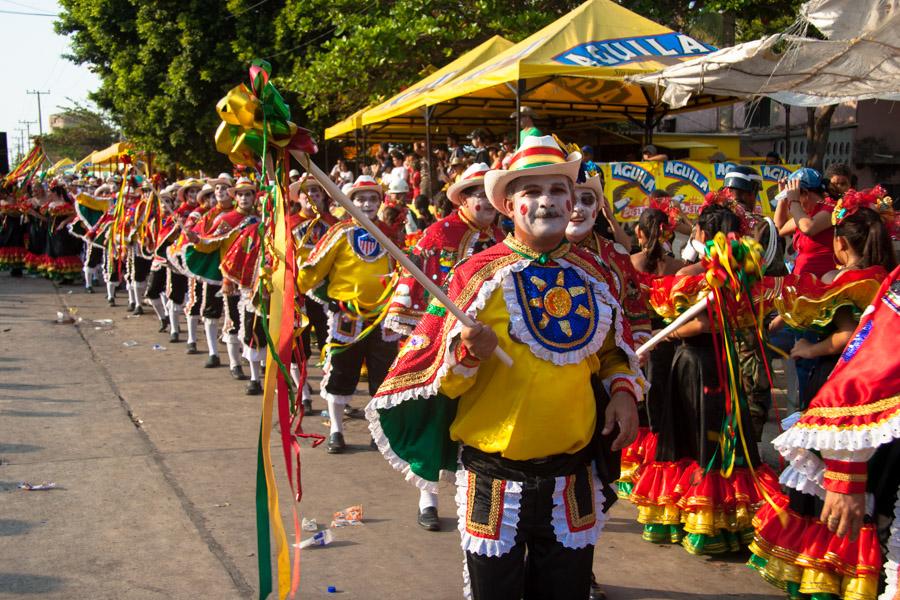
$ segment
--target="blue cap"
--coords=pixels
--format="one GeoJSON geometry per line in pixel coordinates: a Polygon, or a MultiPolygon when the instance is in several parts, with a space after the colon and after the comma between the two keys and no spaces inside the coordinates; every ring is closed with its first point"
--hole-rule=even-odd
{"type": "Polygon", "coordinates": [[[593,149],[590,145],[586,145],[581,147],[582,154],[588,153],[593,154],[593,149]]]}
{"type": "Polygon", "coordinates": [[[813,168],[803,167],[792,173],[788,178],[789,181],[795,180],[799,180],[801,189],[814,190],[820,190],[824,188],[824,185],[821,173],[813,168]]]}

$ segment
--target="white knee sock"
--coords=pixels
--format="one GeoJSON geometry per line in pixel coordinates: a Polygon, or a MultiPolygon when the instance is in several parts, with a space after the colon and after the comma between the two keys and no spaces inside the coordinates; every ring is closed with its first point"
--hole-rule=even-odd
{"type": "Polygon", "coordinates": [[[85,288],[92,287],[92,268],[86,266],[83,268],[83,272],[85,284],[85,288]]]}
{"type": "Polygon", "coordinates": [[[299,388],[300,371],[299,366],[295,363],[291,363],[290,370],[291,377],[293,381],[295,388],[299,388]]]}
{"type": "Polygon", "coordinates": [[[147,282],[137,282],[134,284],[135,288],[135,302],[138,306],[142,305],[147,286],[147,282]]]}
{"type": "Polygon", "coordinates": [[[327,400],[327,404],[330,421],[330,433],[343,433],[343,410],[350,398],[349,396],[339,396],[329,394],[327,400]]]}
{"type": "Polygon", "coordinates": [[[250,372],[250,380],[260,382],[262,369],[259,361],[249,360],[250,372]]]}
{"type": "Polygon", "coordinates": [[[168,303],[170,327],[170,333],[179,333],[180,329],[179,316],[182,311],[182,306],[171,301],[168,303]]]}
{"type": "Polygon", "coordinates": [[[187,323],[187,343],[196,343],[197,339],[197,331],[199,323],[199,316],[187,315],[186,319],[187,323]]]}
{"type": "Polygon", "coordinates": [[[229,368],[232,369],[241,365],[241,343],[238,341],[229,341],[231,340],[225,342],[229,359],[229,368]]]}
{"type": "Polygon", "coordinates": [[[115,282],[109,282],[109,280],[106,284],[107,292],[107,299],[111,299],[115,298],[115,294],[117,285],[115,282]]]}
{"type": "Polygon", "coordinates": [[[435,493],[429,492],[425,490],[420,490],[419,507],[420,512],[426,508],[431,507],[438,508],[438,495],[435,493]]]}
{"type": "Polygon", "coordinates": [[[210,355],[218,356],[217,342],[218,344],[218,323],[216,319],[204,318],[204,330],[210,355]]]}
{"type": "Polygon", "coordinates": [[[153,298],[148,300],[160,321],[162,321],[168,317],[165,307],[161,298],[153,298]]]}
{"type": "Polygon", "coordinates": [[[134,304],[134,289],[133,285],[130,281],[126,281],[126,290],[129,304],[134,304]]]}

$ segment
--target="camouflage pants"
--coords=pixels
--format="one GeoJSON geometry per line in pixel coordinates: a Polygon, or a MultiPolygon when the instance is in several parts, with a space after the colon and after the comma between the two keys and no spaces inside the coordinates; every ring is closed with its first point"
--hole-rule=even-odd
{"type": "Polygon", "coordinates": [[[762,441],[762,428],[768,418],[768,413],[772,403],[771,389],[759,343],[753,330],[741,330],[736,333],[735,343],[739,361],[743,387],[747,394],[752,423],[756,441],[762,441]]]}

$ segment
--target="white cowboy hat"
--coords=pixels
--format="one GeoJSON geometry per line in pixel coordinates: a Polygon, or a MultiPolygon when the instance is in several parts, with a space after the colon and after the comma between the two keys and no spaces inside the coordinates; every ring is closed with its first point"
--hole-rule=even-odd
{"type": "Polygon", "coordinates": [[[513,156],[508,170],[491,170],[484,177],[486,192],[492,204],[501,214],[508,216],[504,206],[506,198],[506,188],[511,181],[526,176],[562,175],[570,179],[574,184],[577,178],[581,162],[581,154],[576,152],[566,155],[565,151],[561,149],[552,136],[528,136],[523,141],[521,146],[513,156]]]}
{"type": "Polygon", "coordinates": [[[207,179],[207,183],[213,186],[220,184],[224,184],[231,188],[234,184],[234,178],[229,174],[224,172],[219,174],[216,178],[207,179]]]}
{"type": "Polygon", "coordinates": [[[229,188],[229,193],[233,195],[240,191],[250,190],[254,192],[254,193],[258,191],[256,186],[249,178],[245,177],[238,178],[233,187],[229,188]]]}
{"type": "Polygon", "coordinates": [[[576,192],[583,189],[587,189],[592,191],[598,201],[604,198],[601,179],[599,175],[595,175],[595,176],[587,178],[585,182],[577,183],[575,185],[576,192]]]}
{"type": "Polygon", "coordinates": [[[177,191],[176,197],[178,202],[180,203],[184,202],[184,195],[187,190],[193,188],[202,189],[204,183],[200,180],[193,178],[189,178],[176,185],[180,186],[177,191]]]}
{"type": "Polygon", "coordinates": [[[448,198],[455,206],[461,204],[460,194],[466,189],[484,184],[484,177],[491,168],[485,163],[474,163],[464,171],[460,177],[447,189],[446,194],[448,198]]]}
{"type": "Polygon", "coordinates": [[[202,187],[197,196],[198,200],[200,200],[206,196],[214,194],[214,186],[209,183],[205,183],[202,187]]]}
{"type": "Polygon", "coordinates": [[[351,199],[355,193],[362,191],[376,191],[383,198],[383,188],[373,177],[366,175],[360,175],[353,184],[347,184],[344,189],[345,194],[351,199]]]}

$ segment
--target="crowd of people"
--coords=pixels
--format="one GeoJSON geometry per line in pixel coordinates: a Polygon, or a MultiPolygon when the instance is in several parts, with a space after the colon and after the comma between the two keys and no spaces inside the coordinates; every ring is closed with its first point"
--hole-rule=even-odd
{"type": "MultiPolygon", "coordinates": [[[[415,519],[425,530],[439,530],[437,482],[443,471],[455,476],[467,595],[476,598],[603,598],[591,571],[595,544],[610,505],[620,497],[635,504],[646,541],[679,544],[693,555],[752,551],[750,565],[793,598],[895,598],[899,534],[897,530],[900,416],[896,360],[873,359],[900,309],[892,201],[881,188],[852,190],[849,168],[833,164],[825,174],[804,166],[784,181],[773,219],[763,216],[758,202],[761,180],[754,168],[732,166],[721,190],[710,193],[695,222],[684,218],[675,199],[655,192],[631,230],[625,230],[613,212],[590,154],[567,150],[537,129],[525,109],[520,138],[493,145],[483,130],[473,132],[469,154],[451,134],[432,160],[425,160],[423,146],[382,148],[355,173],[340,159],[324,182],[292,170],[285,191],[297,262],[301,341],[290,368],[305,411],[313,410],[314,393],[303,376],[307,363],[325,357],[319,394],[329,412],[328,454],[346,452],[343,425],[358,385],[364,380],[372,400],[365,409],[374,446],[421,491],[415,519]],[[785,430],[773,443],[786,462],[782,470],[761,460],[762,428],[773,425],[771,361],[778,357],[797,386],[796,415],[773,424],[785,430]],[[383,242],[328,195],[332,183],[412,260],[422,274],[402,269],[383,242]],[[708,307],[644,351],[637,350],[687,308],[707,297],[708,307]],[[428,292],[420,277],[435,282],[470,319],[464,320],[428,292]],[[866,380],[852,377],[862,355],[870,355],[866,380]],[[687,237],[683,252],[673,252],[675,235],[687,237]]],[[[87,175],[42,181],[37,175],[0,192],[0,266],[16,278],[26,273],[73,285],[81,272],[87,293],[104,286],[111,308],[124,288],[130,313],[151,308],[169,342],[185,341],[187,354],[200,353],[201,331],[209,354],[204,367],[220,367],[219,344],[224,343],[231,377],[247,381],[246,394],[262,394],[268,298],[259,262],[266,231],[260,224],[260,202],[269,183],[228,175],[166,183],[125,173],[102,181],[87,175]]],[[[642,149],[647,160],[666,160],[655,147],[642,149]]]]}

